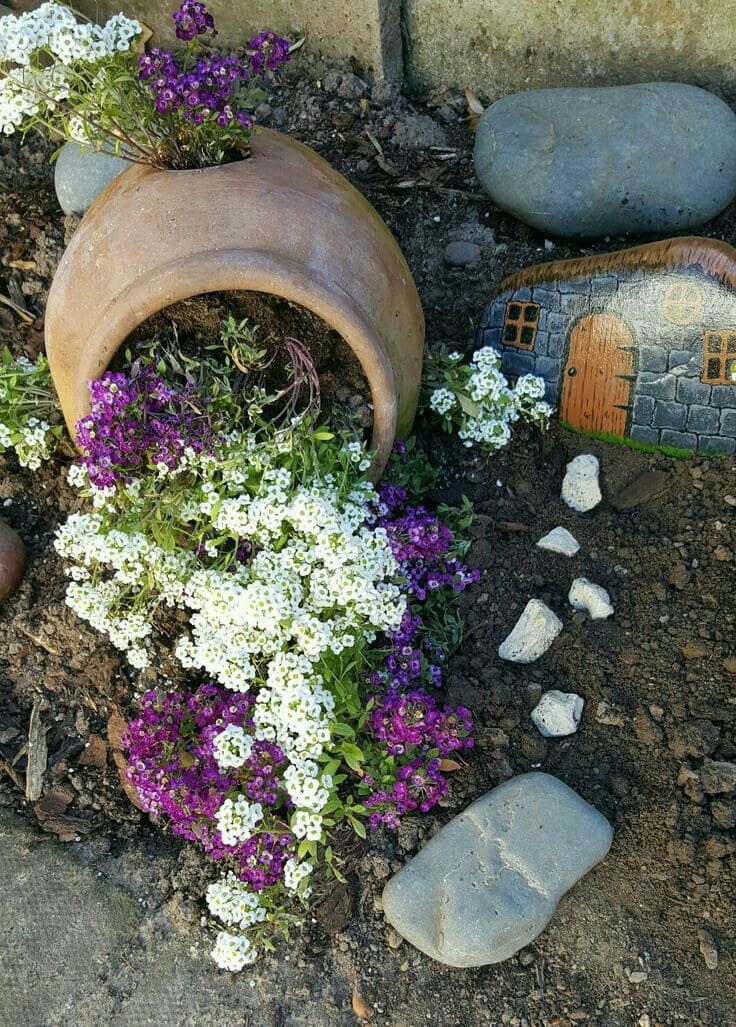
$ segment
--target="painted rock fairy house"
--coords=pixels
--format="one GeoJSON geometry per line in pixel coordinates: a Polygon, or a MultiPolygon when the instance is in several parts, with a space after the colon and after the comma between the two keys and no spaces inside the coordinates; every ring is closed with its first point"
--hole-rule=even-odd
{"type": "Polygon", "coordinates": [[[547,382],[547,399],[559,409],[560,420],[568,426],[604,438],[618,438],[658,448],[727,455],[736,453],[736,250],[718,240],[682,237],[607,254],[537,265],[505,278],[480,321],[476,342],[500,350],[506,375],[537,374],[547,382]]]}

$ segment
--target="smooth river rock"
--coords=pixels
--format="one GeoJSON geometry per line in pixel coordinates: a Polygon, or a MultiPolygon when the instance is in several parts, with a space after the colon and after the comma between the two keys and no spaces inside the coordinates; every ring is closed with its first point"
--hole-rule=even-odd
{"type": "Polygon", "coordinates": [[[54,182],[58,201],[65,214],[83,214],[91,205],[100,193],[117,175],[130,166],[130,162],[116,156],[85,147],[73,142],[67,142],[62,148],[55,163],[54,182]]]}
{"type": "Polygon", "coordinates": [[[701,226],[725,208],[736,194],[736,115],[722,100],[705,90],[681,83],[657,82],[645,84],[607,87],[533,90],[503,97],[483,112],[476,134],[475,165],[478,177],[495,204],[547,235],[591,237],[627,233],[663,233],[701,226]]]}
{"type": "Polygon", "coordinates": [[[613,830],[603,816],[560,780],[543,773],[531,773],[512,778],[482,797],[442,829],[412,861],[387,883],[383,893],[383,909],[388,922],[412,945],[439,962],[458,967],[480,966],[503,961],[531,942],[547,925],[563,895],[610,850],[613,830]]]}
{"type": "Polygon", "coordinates": [[[4,522],[0,520],[0,603],[4,602],[18,586],[23,576],[26,560],[26,553],[24,544],[17,532],[4,522]]]}

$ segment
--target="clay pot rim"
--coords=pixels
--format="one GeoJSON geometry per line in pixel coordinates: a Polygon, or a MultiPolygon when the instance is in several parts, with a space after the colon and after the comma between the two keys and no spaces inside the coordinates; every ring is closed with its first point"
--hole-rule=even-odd
{"type": "MultiPolygon", "coordinates": [[[[256,250],[231,249],[202,252],[184,262],[178,260],[164,266],[156,279],[164,290],[144,303],[143,296],[151,282],[150,278],[116,295],[101,319],[97,332],[89,342],[93,346],[98,334],[114,340],[114,354],[144,321],[177,302],[197,296],[229,291],[265,293],[297,304],[320,318],[328,327],[337,332],[358,360],[371,392],[373,423],[369,450],[374,453],[369,476],[374,481],[378,480],[390,456],[397,427],[397,402],[386,398],[395,395],[393,369],[370,323],[360,308],[344,293],[339,295],[316,275],[306,276],[300,264],[256,250]],[[114,309],[120,312],[115,320],[109,312],[114,309]]],[[[72,438],[76,439],[76,424],[88,411],[75,411],[74,424],[68,424],[72,438]]]]}
{"type": "Polygon", "coordinates": [[[90,411],[87,382],[101,376],[128,337],[147,319],[179,301],[218,292],[261,292],[302,306],[340,336],[355,355],[370,386],[373,420],[371,479],[376,482],[389,459],[397,431],[406,432],[416,409],[424,334],[424,316],[408,264],[390,230],[364,196],[309,146],[266,128],[254,137],[250,153],[223,165],[176,170],[133,164],[109,183],[89,209],[58,267],[47,302],[46,337],[49,359],[72,439],[77,422],[90,411]],[[295,240],[278,230],[282,214],[298,214],[295,240]],[[186,197],[192,192],[198,197],[191,225],[187,225],[186,197]],[[160,242],[149,256],[145,245],[152,242],[149,218],[160,242]],[[273,220],[275,233],[267,230],[273,220]]]}

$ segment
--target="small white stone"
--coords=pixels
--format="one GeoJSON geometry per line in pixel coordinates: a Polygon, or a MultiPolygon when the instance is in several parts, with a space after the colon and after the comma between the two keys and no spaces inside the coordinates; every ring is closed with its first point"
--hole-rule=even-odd
{"type": "Polygon", "coordinates": [[[534,661],[546,652],[562,630],[563,625],[559,618],[542,602],[533,598],[528,603],[511,632],[499,647],[498,652],[499,657],[508,661],[520,663],[529,663],[534,661]]]}
{"type": "Polygon", "coordinates": [[[531,718],[536,727],[544,737],[560,737],[567,736],[576,732],[580,722],[584,704],[582,697],[573,693],[567,693],[557,690],[552,690],[544,694],[531,714],[531,718]]]}
{"type": "Polygon", "coordinates": [[[580,545],[571,533],[564,527],[558,526],[540,539],[537,543],[538,547],[548,551],[561,554],[570,557],[574,556],[580,549],[580,545]]]}
{"type": "Polygon", "coordinates": [[[562,486],[561,497],[568,506],[577,512],[586,512],[593,509],[600,503],[602,497],[599,485],[599,460],[591,454],[584,454],[576,457],[568,463],[562,486]]]}
{"type": "Polygon", "coordinates": [[[614,613],[614,608],[611,603],[609,595],[603,587],[593,583],[582,577],[576,579],[571,586],[568,598],[570,603],[575,609],[587,611],[593,620],[606,619],[614,613]]]}

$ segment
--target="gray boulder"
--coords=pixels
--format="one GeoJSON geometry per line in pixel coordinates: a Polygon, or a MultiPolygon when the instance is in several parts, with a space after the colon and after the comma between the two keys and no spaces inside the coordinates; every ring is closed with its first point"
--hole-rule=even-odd
{"type": "Polygon", "coordinates": [[[383,893],[384,916],[407,941],[437,961],[456,967],[480,966],[503,961],[531,942],[545,928],[563,895],[610,850],[613,830],[603,816],[560,780],[543,773],[529,773],[510,779],[481,798],[442,829],[412,861],[387,883],[383,893]]]}
{"type": "Polygon", "coordinates": [[[73,142],[67,142],[62,148],[55,164],[54,184],[59,204],[66,215],[83,214],[91,205],[100,193],[119,173],[130,166],[130,162],[116,156],[92,149],[73,142]]]}
{"type": "Polygon", "coordinates": [[[481,183],[497,205],[545,234],[561,236],[599,236],[624,233],[671,232],[702,225],[726,207],[736,193],[736,114],[720,99],[703,89],[679,83],[658,82],[627,86],[534,90],[503,97],[484,111],[476,132],[475,167],[481,183]]]}

